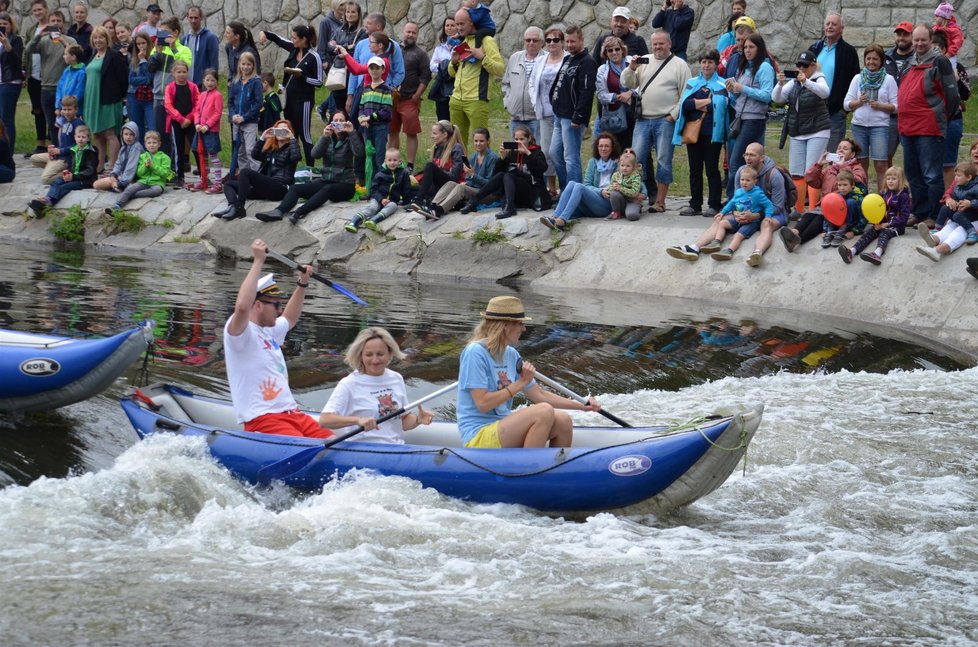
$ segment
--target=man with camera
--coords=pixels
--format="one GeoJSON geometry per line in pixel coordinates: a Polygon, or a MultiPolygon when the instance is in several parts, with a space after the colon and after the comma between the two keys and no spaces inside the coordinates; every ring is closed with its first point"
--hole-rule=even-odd
{"type": "Polygon", "coordinates": [[[664,0],[659,12],[653,17],[651,25],[654,29],[664,29],[669,35],[672,42],[672,53],[677,57],[685,61],[687,57],[687,48],[694,19],[694,13],[693,9],[685,5],[685,0],[664,0]]]}

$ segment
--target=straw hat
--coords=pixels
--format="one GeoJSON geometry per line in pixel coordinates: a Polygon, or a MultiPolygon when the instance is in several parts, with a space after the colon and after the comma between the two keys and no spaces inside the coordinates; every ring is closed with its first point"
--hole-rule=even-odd
{"type": "Polygon", "coordinates": [[[520,321],[524,322],[533,320],[525,315],[524,307],[521,299],[511,296],[498,296],[492,298],[489,302],[486,309],[480,315],[485,319],[490,320],[513,321],[520,321]]]}

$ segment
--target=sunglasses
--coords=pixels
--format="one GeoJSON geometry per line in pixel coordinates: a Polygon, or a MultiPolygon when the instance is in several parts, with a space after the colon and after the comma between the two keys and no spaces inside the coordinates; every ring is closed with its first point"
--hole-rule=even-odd
{"type": "Polygon", "coordinates": [[[557,43],[562,42],[563,38],[553,38],[549,37],[544,40],[548,43],[557,43]]]}
{"type": "Polygon", "coordinates": [[[796,65],[797,67],[806,68],[810,67],[811,65],[810,63],[800,62],[799,61],[796,65]]]}
{"type": "Polygon", "coordinates": [[[532,38],[524,38],[524,42],[540,42],[540,39],[532,38]]]}
{"type": "Polygon", "coordinates": [[[605,49],[606,53],[621,52],[623,48],[618,47],[610,47],[605,49]]]}
{"type": "Polygon", "coordinates": [[[266,301],[259,299],[259,303],[260,302],[264,304],[271,305],[277,310],[281,310],[283,307],[282,302],[278,300],[272,301],[266,301]]]}

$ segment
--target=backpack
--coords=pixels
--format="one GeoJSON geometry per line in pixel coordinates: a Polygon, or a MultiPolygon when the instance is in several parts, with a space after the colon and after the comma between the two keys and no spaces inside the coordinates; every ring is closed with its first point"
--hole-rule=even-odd
{"type": "MultiPolygon", "coordinates": [[[[790,174],[782,165],[776,165],[773,170],[779,172],[784,185],[785,201],[785,205],[774,205],[780,207],[785,215],[789,214],[797,202],[798,196],[798,191],[790,174]]],[[[772,188],[772,172],[765,174],[765,178],[762,184],[762,189],[768,197],[773,203],[772,188]]]]}

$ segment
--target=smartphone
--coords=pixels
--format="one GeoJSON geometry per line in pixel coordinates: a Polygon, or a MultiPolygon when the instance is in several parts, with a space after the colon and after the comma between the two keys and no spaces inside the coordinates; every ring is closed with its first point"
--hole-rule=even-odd
{"type": "Polygon", "coordinates": [[[784,75],[786,78],[790,78],[792,79],[797,78],[798,74],[798,70],[784,70],[784,75]]]}
{"type": "Polygon", "coordinates": [[[6,28],[2,27],[0,27],[0,35],[6,35],[6,28]]]}
{"type": "Polygon", "coordinates": [[[828,153],[826,157],[826,161],[831,163],[835,163],[840,161],[840,156],[836,153],[828,153]]]}
{"type": "Polygon", "coordinates": [[[156,36],[157,42],[164,42],[173,35],[170,32],[159,30],[156,36]]]}
{"type": "Polygon", "coordinates": [[[57,31],[51,31],[50,34],[51,39],[55,41],[59,41],[61,38],[61,33],[57,31]]]}
{"type": "Polygon", "coordinates": [[[649,64],[650,62],[650,56],[646,55],[647,56],[643,56],[637,57],[637,60],[638,64],[649,64]]]}
{"type": "Polygon", "coordinates": [[[340,130],[344,130],[346,126],[346,123],[334,122],[330,122],[330,127],[335,130],[339,131],[340,130]]]}
{"type": "Polygon", "coordinates": [[[277,138],[287,138],[291,132],[286,128],[272,128],[272,134],[277,138]]]}
{"type": "Polygon", "coordinates": [[[502,143],[503,150],[517,150],[518,146],[517,142],[513,141],[506,141],[502,143]]]}

